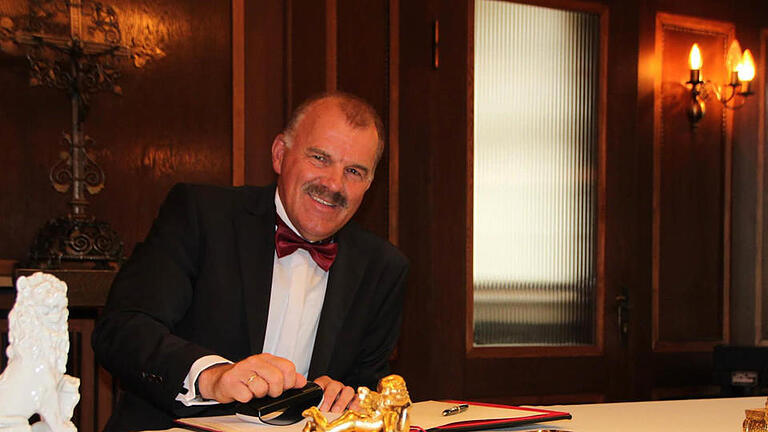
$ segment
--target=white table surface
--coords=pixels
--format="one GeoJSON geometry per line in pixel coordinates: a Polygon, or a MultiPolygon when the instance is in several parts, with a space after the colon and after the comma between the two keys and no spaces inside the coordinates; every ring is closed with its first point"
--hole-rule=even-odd
{"type": "Polygon", "coordinates": [[[730,398],[638,402],[572,405],[536,406],[540,408],[572,413],[572,420],[563,420],[533,426],[508,429],[513,430],[527,431],[551,428],[577,432],[741,432],[746,409],[765,408],[766,396],[758,397],[730,398]]]}
{"type": "MultiPolygon", "coordinates": [[[[681,400],[571,405],[535,406],[539,408],[572,413],[572,419],[512,428],[499,429],[499,431],[532,431],[554,429],[575,432],[741,432],[746,409],[765,408],[766,396],[755,397],[681,400]]],[[[186,429],[174,428],[165,432],[186,432],[186,429]]]]}

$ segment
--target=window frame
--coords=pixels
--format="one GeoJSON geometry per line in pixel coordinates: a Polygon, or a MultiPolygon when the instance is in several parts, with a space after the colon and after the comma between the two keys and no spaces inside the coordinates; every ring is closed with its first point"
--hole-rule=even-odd
{"type": "MultiPolygon", "coordinates": [[[[511,3],[525,4],[563,10],[596,14],[599,18],[599,58],[597,110],[597,125],[596,222],[595,264],[596,278],[595,301],[595,327],[594,344],[574,346],[528,345],[520,346],[474,346],[474,276],[473,272],[474,176],[474,119],[472,115],[468,117],[466,168],[467,172],[466,197],[467,250],[466,285],[466,325],[465,344],[467,358],[521,358],[544,357],[597,356],[604,355],[605,345],[604,341],[605,281],[605,220],[606,124],[609,11],[606,5],[590,2],[559,0],[543,0],[521,1],[501,0],[511,3]]],[[[467,113],[474,113],[474,66],[475,0],[469,2],[468,20],[469,36],[467,40],[467,52],[468,58],[467,113]]]]}

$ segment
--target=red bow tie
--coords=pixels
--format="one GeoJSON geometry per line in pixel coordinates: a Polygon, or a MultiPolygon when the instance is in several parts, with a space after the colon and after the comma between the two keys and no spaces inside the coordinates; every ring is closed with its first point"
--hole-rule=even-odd
{"type": "Polygon", "coordinates": [[[338,250],[338,243],[328,241],[313,243],[307,241],[299,236],[292,230],[288,227],[282,219],[277,217],[277,229],[275,235],[275,243],[277,256],[280,258],[291,254],[299,248],[305,249],[310,255],[317,265],[325,271],[328,271],[336,258],[338,250]]]}

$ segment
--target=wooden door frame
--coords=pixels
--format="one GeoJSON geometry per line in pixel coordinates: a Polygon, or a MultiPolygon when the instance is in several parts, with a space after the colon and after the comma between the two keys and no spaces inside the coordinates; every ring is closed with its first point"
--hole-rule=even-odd
{"type": "Polygon", "coordinates": [[[758,88],[758,102],[759,106],[757,158],[756,219],[755,287],[754,297],[755,305],[754,330],[754,344],[761,346],[768,346],[768,339],[763,338],[765,321],[763,317],[764,312],[763,303],[768,285],[764,279],[768,274],[764,269],[767,264],[765,252],[766,242],[765,222],[766,212],[764,207],[766,203],[764,195],[766,189],[765,180],[766,146],[768,146],[768,137],[766,137],[766,117],[768,113],[766,109],[766,74],[768,67],[768,28],[762,28],[760,35],[760,59],[757,69],[759,83],[758,88]]]}
{"type": "MultiPolygon", "coordinates": [[[[597,148],[597,169],[596,177],[597,199],[596,207],[597,217],[595,271],[597,276],[595,296],[595,344],[583,346],[570,346],[478,347],[474,346],[473,325],[474,321],[473,250],[473,222],[474,120],[473,115],[469,116],[467,127],[467,151],[466,155],[467,185],[465,192],[467,197],[466,210],[467,235],[466,240],[466,309],[465,346],[467,358],[515,358],[593,356],[603,355],[605,350],[605,254],[606,234],[605,230],[606,186],[606,117],[607,95],[608,45],[609,8],[603,4],[580,1],[558,0],[528,0],[509,2],[596,14],[600,18],[600,33],[597,122],[598,139],[597,148]]],[[[474,113],[474,0],[469,1],[468,19],[469,33],[467,52],[467,113],[474,113]]]]}

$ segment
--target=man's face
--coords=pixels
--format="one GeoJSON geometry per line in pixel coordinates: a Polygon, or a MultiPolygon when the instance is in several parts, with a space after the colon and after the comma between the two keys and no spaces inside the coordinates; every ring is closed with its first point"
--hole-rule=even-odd
{"type": "Polygon", "coordinates": [[[286,136],[280,135],[274,141],[272,147],[273,168],[278,175],[278,190],[287,214],[293,224],[304,238],[311,241],[323,240],[333,235],[354,215],[372,181],[378,143],[378,139],[375,127],[354,128],[347,123],[344,115],[333,100],[322,100],[310,107],[294,132],[289,148],[286,136]]]}

